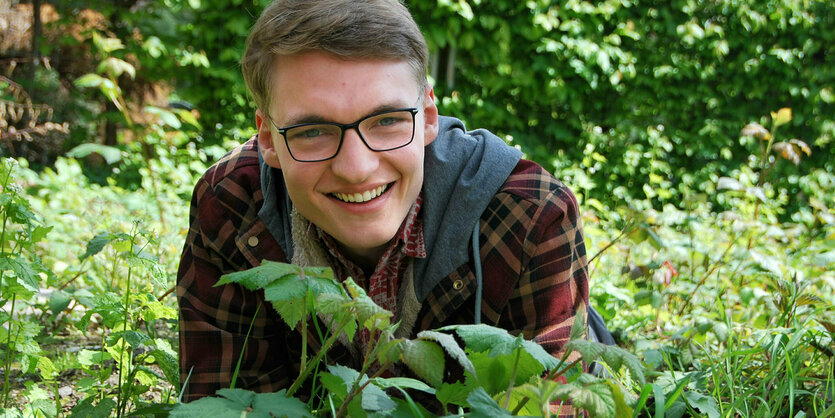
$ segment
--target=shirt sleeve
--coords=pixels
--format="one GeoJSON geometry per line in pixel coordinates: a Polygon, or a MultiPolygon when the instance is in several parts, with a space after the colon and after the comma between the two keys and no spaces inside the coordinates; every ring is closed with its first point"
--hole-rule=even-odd
{"type": "MultiPolygon", "coordinates": [[[[521,255],[517,261],[520,275],[500,316],[499,326],[511,330],[520,330],[526,339],[532,339],[557,358],[563,358],[563,348],[570,338],[571,330],[577,315],[585,315],[588,305],[588,272],[585,246],[578,205],[574,194],[561,183],[553,183],[551,191],[532,205],[526,206],[515,225],[527,225],[522,230],[526,231],[521,245],[521,255]]],[[[551,412],[561,417],[579,416],[568,401],[551,403],[551,412]]],[[[569,363],[580,358],[579,353],[573,353],[567,358],[569,363]]]]}
{"type": "Polygon", "coordinates": [[[237,265],[235,238],[240,227],[238,217],[218,200],[217,194],[205,180],[201,179],[195,188],[191,204],[190,227],[184,247],[178,272],[177,291],[180,314],[179,329],[180,379],[184,389],[183,401],[190,401],[201,397],[214,395],[218,389],[230,387],[234,371],[240,360],[240,367],[235,386],[259,392],[272,392],[288,385],[289,377],[296,375],[289,351],[294,342],[287,336],[294,335],[283,321],[277,321],[273,308],[263,301],[263,292],[250,292],[237,285],[214,286],[222,274],[248,267],[237,265]]]}

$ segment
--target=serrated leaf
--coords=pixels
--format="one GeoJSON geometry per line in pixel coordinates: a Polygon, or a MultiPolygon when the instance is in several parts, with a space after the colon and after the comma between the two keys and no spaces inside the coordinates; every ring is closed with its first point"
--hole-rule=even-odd
{"type": "Polygon", "coordinates": [[[255,393],[247,390],[236,388],[225,388],[217,391],[216,395],[223,397],[232,402],[237,407],[244,409],[250,407],[255,396],[255,393]]]}
{"type": "Polygon", "coordinates": [[[154,346],[153,340],[146,334],[142,332],[131,330],[113,332],[107,339],[107,345],[113,346],[117,343],[119,338],[123,338],[132,348],[139,348],[143,346],[154,346]]]}
{"type": "Polygon", "coordinates": [[[511,417],[512,415],[506,410],[500,407],[496,401],[491,398],[487,392],[482,388],[477,388],[468,396],[467,401],[470,405],[471,409],[469,417],[478,418],[498,418],[511,417]]]}
{"type": "Polygon", "coordinates": [[[585,305],[581,305],[581,309],[576,312],[574,321],[571,328],[569,340],[575,340],[580,339],[584,337],[586,333],[586,324],[587,314],[585,305]]]}
{"type": "Polygon", "coordinates": [[[19,256],[14,257],[16,258],[0,258],[0,271],[10,270],[14,273],[17,283],[29,292],[37,292],[39,289],[38,283],[39,277],[30,264],[26,260],[19,256]]]}
{"type": "MultiPolygon", "coordinates": [[[[361,404],[363,409],[367,411],[384,413],[395,409],[397,405],[380,387],[372,383],[372,384],[367,385],[361,394],[361,404]]],[[[363,381],[367,381],[367,377],[364,377],[363,381]]]]}
{"type": "Polygon", "coordinates": [[[444,383],[436,390],[436,398],[443,404],[452,404],[464,406],[467,405],[466,401],[472,390],[472,388],[467,386],[461,382],[455,382],[453,383],[444,383]]]}
{"type": "Polygon", "coordinates": [[[109,398],[105,398],[96,405],[94,407],[92,404],[95,398],[92,396],[87,398],[86,398],[77,404],[72,410],[70,418],[108,418],[116,407],[117,406],[116,402],[109,398]]]}
{"type": "Polygon", "coordinates": [[[299,275],[300,268],[291,264],[270,261],[264,260],[260,266],[238,272],[223,275],[214,286],[219,286],[231,283],[236,283],[250,290],[255,290],[262,289],[271,283],[283,277],[290,275],[299,275]]]}
{"type": "Polygon", "coordinates": [[[275,417],[288,417],[292,418],[299,417],[311,417],[313,416],[303,402],[296,398],[290,398],[286,397],[286,388],[280,391],[273,393],[264,393],[256,394],[252,403],[253,413],[259,413],[270,414],[275,417]]]}
{"type": "MultiPolygon", "coordinates": [[[[491,350],[493,347],[502,343],[514,343],[517,338],[509,334],[506,330],[483,324],[475,325],[453,325],[440,328],[439,331],[454,331],[464,342],[467,349],[476,352],[483,352],[491,350]]],[[[497,352],[496,354],[506,354],[497,352]]]]}
{"type": "Polygon", "coordinates": [[[437,387],[441,385],[445,368],[444,350],[436,343],[424,340],[407,340],[402,343],[402,361],[417,375],[434,387],[437,387]]]}
{"type": "Polygon", "coordinates": [[[295,329],[297,325],[302,319],[306,317],[307,311],[304,301],[304,299],[296,299],[292,300],[273,302],[273,306],[280,316],[291,329],[295,329]]]}
{"type": "Polygon", "coordinates": [[[178,405],[171,411],[169,417],[174,418],[208,417],[217,418],[240,418],[245,410],[238,407],[236,403],[227,399],[212,397],[205,397],[192,402],[178,405]]]}
{"type": "Polygon", "coordinates": [[[85,252],[79,259],[81,261],[100,252],[113,238],[112,234],[106,233],[99,233],[90,240],[87,244],[87,248],[85,252]]]}
{"type": "Polygon", "coordinates": [[[179,389],[179,366],[177,357],[168,352],[159,349],[155,349],[150,354],[163,372],[167,381],[177,389],[179,389]]]}
{"type": "Polygon", "coordinates": [[[720,415],[717,405],[714,399],[712,398],[696,392],[686,391],[683,395],[686,400],[692,407],[710,418],[718,418],[720,415]]]}
{"type": "Polygon", "coordinates": [[[72,300],[72,296],[61,290],[58,290],[51,293],[49,301],[48,300],[49,307],[53,317],[57,315],[67,308],[72,300]]]}
{"type": "Polygon", "coordinates": [[[599,417],[615,417],[615,401],[610,388],[606,383],[601,382],[584,385],[573,382],[561,385],[555,390],[554,394],[557,398],[570,400],[573,407],[580,408],[588,412],[590,416],[599,417]]]}
{"type": "Polygon", "coordinates": [[[458,344],[453,336],[448,334],[435,331],[422,331],[417,334],[417,338],[431,340],[439,344],[446,352],[449,356],[458,361],[465,370],[473,375],[476,375],[475,368],[465,352],[458,344]]]}
{"type": "Polygon", "coordinates": [[[48,381],[58,374],[58,370],[54,363],[47,357],[43,356],[38,356],[37,363],[37,368],[39,372],[44,381],[48,381]]]}
{"type": "Polygon", "coordinates": [[[564,350],[569,351],[575,351],[580,354],[585,362],[589,363],[598,360],[602,354],[606,349],[605,345],[601,343],[584,340],[571,340],[564,346],[564,350]]]}

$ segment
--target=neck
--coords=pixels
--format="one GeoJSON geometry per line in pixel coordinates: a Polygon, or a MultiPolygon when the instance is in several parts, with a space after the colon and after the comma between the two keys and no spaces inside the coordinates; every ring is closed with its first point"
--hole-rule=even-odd
{"type": "Polygon", "coordinates": [[[340,252],[349,260],[362,269],[367,278],[373,274],[379,261],[389,244],[388,242],[381,246],[369,249],[358,249],[350,248],[337,241],[337,246],[340,252]]]}

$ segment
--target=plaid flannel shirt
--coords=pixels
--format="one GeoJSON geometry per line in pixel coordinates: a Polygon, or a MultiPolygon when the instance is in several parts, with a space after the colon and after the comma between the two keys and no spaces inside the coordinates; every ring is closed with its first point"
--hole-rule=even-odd
{"type": "MultiPolygon", "coordinates": [[[[190,225],[178,272],[177,292],[180,310],[180,357],[181,381],[186,382],[184,400],[188,401],[214,394],[216,390],[229,386],[250,325],[252,329],[242,359],[236,387],[262,392],[272,392],[288,387],[299,372],[301,335],[287,326],[264,300],[262,291],[250,292],[236,285],[213,286],[221,275],[258,266],[261,260],[288,261],[285,253],[257,215],[263,201],[260,180],[257,141],[250,140],[221,158],[196,184],[191,202],[190,225]]],[[[588,306],[588,276],[584,243],[577,202],[570,190],[534,162],[521,160],[480,217],[480,252],[483,276],[482,322],[533,339],[556,356],[568,338],[576,313],[588,306]]],[[[476,282],[471,261],[460,266],[439,282],[423,302],[413,332],[454,324],[473,324],[476,282]]],[[[315,350],[319,347],[315,337],[310,335],[308,348],[315,350]]]]}

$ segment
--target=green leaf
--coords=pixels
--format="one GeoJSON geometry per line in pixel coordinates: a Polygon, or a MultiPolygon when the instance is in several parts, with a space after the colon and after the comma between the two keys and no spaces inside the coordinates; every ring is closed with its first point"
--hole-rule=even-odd
{"type": "Polygon", "coordinates": [[[782,108],[775,112],[771,112],[771,115],[774,126],[774,128],[786,124],[792,120],[792,110],[789,108],[782,108]]]}
{"type": "Polygon", "coordinates": [[[511,417],[512,415],[506,410],[500,407],[496,401],[491,398],[483,388],[477,388],[468,396],[467,400],[471,407],[471,411],[468,417],[479,418],[498,418],[511,417]]]}
{"type": "Polygon", "coordinates": [[[402,342],[402,361],[417,375],[434,387],[438,387],[441,385],[445,368],[444,350],[436,343],[424,340],[407,340],[402,342]]]}
{"type": "Polygon", "coordinates": [[[227,399],[240,408],[245,409],[251,406],[256,393],[246,390],[237,388],[233,389],[229,388],[224,388],[226,389],[221,389],[216,392],[216,395],[220,396],[227,399]]]}
{"type": "Polygon", "coordinates": [[[720,415],[717,405],[714,399],[708,396],[696,392],[688,391],[683,393],[683,395],[687,402],[693,407],[710,418],[718,418],[720,415]]]}
{"type": "Polygon", "coordinates": [[[448,334],[435,331],[422,331],[416,335],[419,338],[434,341],[440,345],[446,352],[449,356],[458,361],[465,370],[473,375],[476,375],[475,368],[463,349],[458,344],[453,336],[448,334]]]}
{"type": "Polygon", "coordinates": [[[431,394],[435,394],[436,391],[425,383],[416,379],[404,377],[382,378],[379,377],[374,379],[374,383],[385,389],[394,387],[404,389],[412,389],[422,391],[431,394]]]}
{"type": "Polygon", "coordinates": [[[112,359],[109,353],[101,351],[95,351],[83,349],[79,352],[78,357],[79,363],[84,366],[90,366],[96,364],[102,364],[103,362],[112,359]]]}
{"type": "Polygon", "coordinates": [[[160,349],[154,349],[150,354],[163,372],[167,381],[177,389],[179,389],[179,364],[176,356],[175,356],[170,353],[160,349]]]}
{"type": "MultiPolygon", "coordinates": [[[[363,409],[367,411],[384,413],[395,409],[398,405],[379,387],[373,383],[366,386],[361,395],[362,397],[361,404],[363,409]]],[[[362,384],[369,379],[364,375],[362,384]]]]}
{"type": "Polygon", "coordinates": [[[74,84],[78,87],[89,88],[99,87],[105,79],[105,78],[97,74],[89,73],[82,76],[75,80],[74,84]]]}
{"type": "Polygon", "coordinates": [[[39,289],[38,283],[40,278],[27,261],[18,255],[14,258],[0,258],[0,271],[11,270],[15,275],[17,283],[29,292],[37,292],[39,289]]]}
{"type": "Polygon", "coordinates": [[[254,400],[252,404],[253,413],[262,413],[269,414],[276,417],[288,417],[292,418],[299,417],[311,417],[313,416],[307,407],[307,405],[297,398],[290,398],[286,397],[286,390],[285,389],[274,393],[265,393],[255,394],[254,400]]]}
{"type": "Polygon", "coordinates": [[[105,398],[96,405],[94,407],[92,404],[95,399],[94,395],[86,398],[77,404],[72,410],[70,418],[109,418],[116,407],[116,402],[109,398],[105,398]]]}
{"type": "Polygon", "coordinates": [[[616,408],[614,399],[610,386],[604,382],[599,382],[586,385],[582,385],[576,382],[571,382],[559,386],[554,393],[557,398],[570,400],[573,406],[589,412],[590,416],[599,417],[614,417],[616,408]]]}
{"type": "Polygon", "coordinates": [[[67,308],[72,300],[72,296],[62,290],[58,290],[51,293],[48,303],[53,318],[67,308]]]}
{"type": "Polygon", "coordinates": [[[217,418],[241,418],[244,412],[244,408],[242,408],[236,403],[227,399],[212,397],[205,397],[189,403],[177,405],[171,412],[169,417],[174,418],[208,417],[217,418]]]}
{"type": "Polygon", "coordinates": [[[304,318],[306,318],[307,312],[307,308],[303,299],[296,299],[292,300],[276,301],[272,302],[274,309],[278,312],[280,316],[291,329],[295,329],[299,322],[304,318]]]}
{"type": "MultiPolygon", "coordinates": [[[[477,372],[477,378],[478,382],[489,394],[494,395],[506,390],[511,382],[510,380],[513,375],[513,367],[516,362],[516,356],[515,352],[494,357],[484,352],[478,353],[471,353],[470,358],[477,372]]],[[[543,366],[525,351],[521,351],[513,383],[514,387],[523,384],[533,377],[541,375],[544,370],[543,366]]]]}
{"type": "Polygon", "coordinates": [[[443,405],[452,404],[466,406],[467,404],[467,399],[473,389],[460,382],[455,382],[453,383],[443,383],[438,389],[436,393],[436,397],[443,405]]]}
{"type": "Polygon", "coordinates": [[[93,153],[101,155],[108,164],[114,164],[122,159],[122,151],[115,147],[93,143],[85,143],[77,146],[68,151],[66,155],[73,158],[83,158],[93,153]]]}
{"type": "Polygon", "coordinates": [[[58,370],[54,363],[47,357],[43,356],[38,356],[37,363],[37,368],[43,380],[46,381],[50,380],[56,376],[58,372],[58,370]]]}
{"type": "Polygon", "coordinates": [[[260,266],[243,271],[223,275],[215,285],[216,287],[230,283],[236,283],[250,290],[258,290],[266,287],[273,282],[286,276],[290,275],[294,275],[298,276],[301,269],[297,266],[291,264],[274,262],[272,261],[264,260],[260,266]]]}
{"type": "Polygon", "coordinates": [[[144,346],[154,346],[153,340],[146,334],[142,332],[131,330],[113,332],[107,339],[107,346],[115,346],[120,338],[124,339],[131,347],[135,349],[144,346]]]}

